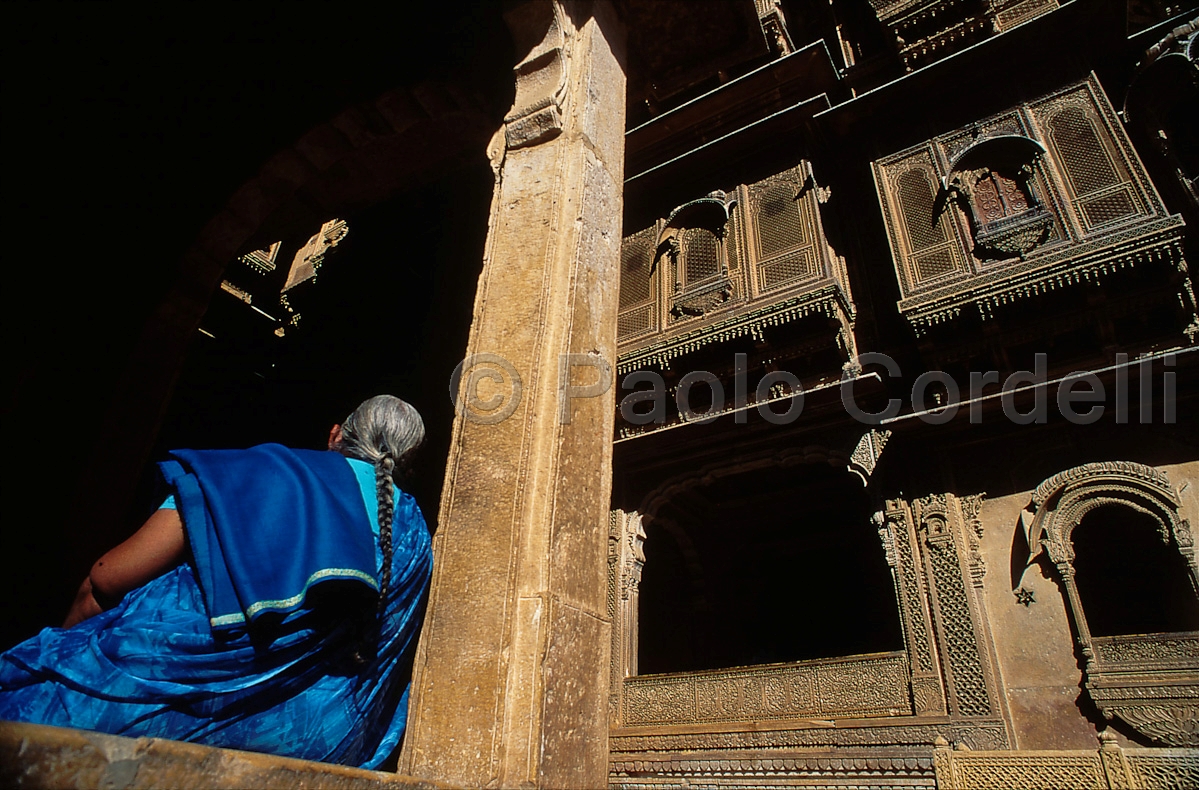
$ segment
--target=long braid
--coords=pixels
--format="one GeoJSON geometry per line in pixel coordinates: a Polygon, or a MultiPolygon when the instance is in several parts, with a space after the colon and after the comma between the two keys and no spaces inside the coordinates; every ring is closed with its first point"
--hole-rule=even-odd
{"type": "MultiPolygon", "coordinates": [[[[373,620],[376,626],[383,627],[392,576],[393,548],[393,522],[396,505],[393,484],[410,463],[412,455],[425,439],[424,426],[419,414],[412,406],[393,396],[380,395],[363,402],[342,424],[340,438],[334,449],[346,456],[371,463],[374,468],[378,508],[379,546],[384,560],[380,570],[378,603],[373,620]]],[[[356,662],[365,664],[363,656],[368,656],[379,631],[364,624],[364,631],[355,655],[356,662]]]]}
{"type": "Polygon", "coordinates": [[[386,607],[386,603],[391,577],[393,553],[392,538],[392,525],[394,514],[393,474],[396,464],[390,454],[385,453],[375,463],[376,491],[378,503],[378,521],[380,529],[380,545],[383,556],[383,566],[381,570],[379,588],[378,613],[382,615],[386,607]]]}

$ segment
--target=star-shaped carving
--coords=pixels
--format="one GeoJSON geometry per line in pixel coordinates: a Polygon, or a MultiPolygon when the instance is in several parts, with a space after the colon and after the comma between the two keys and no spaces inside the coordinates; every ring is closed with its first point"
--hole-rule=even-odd
{"type": "Polygon", "coordinates": [[[1033,592],[1022,587],[1018,590],[1014,591],[1014,594],[1018,603],[1028,607],[1035,602],[1035,597],[1033,592]]]}

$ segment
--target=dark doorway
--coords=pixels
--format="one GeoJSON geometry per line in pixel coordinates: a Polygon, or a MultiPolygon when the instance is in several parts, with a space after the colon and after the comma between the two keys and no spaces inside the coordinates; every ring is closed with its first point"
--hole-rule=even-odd
{"type": "Polygon", "coordinates": [[[647,525],[646,559],[640,591],[638,674],[700,670],[899,650],[903,645],[894,585],[876,529],[870,522],[870,502],[859,482],[845,470],[821,465],[776,467],[723,478],[706,487],[692,489],[676,497],[647,525]]]}

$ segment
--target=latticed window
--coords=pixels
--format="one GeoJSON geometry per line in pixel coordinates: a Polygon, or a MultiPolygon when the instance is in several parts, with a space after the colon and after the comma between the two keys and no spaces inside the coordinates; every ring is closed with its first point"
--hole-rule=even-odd
{"type": "Polygon", "coordinates": [[[1137,215],[1140,210],[1126,177],[1116,165],[1103,142],[1095,122],[1083,108],[1069,107],[1054,114],[1048,124],[1049,136],[1060,164],[1075,196],[1077,209],[1086,227],[1091,228],[1137,215]]]}
{"type": "Polygon", "coordinates": [[[811,251],[812,242],[804,218],[802,204],[797,195],[798,187],[794,181],[788,179],[757,185],[752,192],[758,254],[758,281],[763,291],[775,290],[815,274],[815,259],[811,251]]]}
{"type": "Polygon", "coordinates": [[[1097,134],[1094,124],[1082,108],[1070,107],[1056,114],[1049,123],[1050,137],[1059,162],[1062,164],[1075,195],[1081,197],[1118,184],[1121,180],[1097,134]]]}
{"type": "Polygon", "coordinates": [[[805,234],[799,211],[799,204],[795,196],[795,187],[789,183],[770,185],[761,191],[757,200],[758,210],[757,217],[760,260],[766,260],[790,251],[805,244],[805,234]]]}
{"type": "Polygon", "coordinates": [[[654,272],[654,243],[658,229],[651,227],[625,238],[622,246],[618,325],[618,338],[634,336],[656,327],[654,272]]]}
{"type": "Polygon", "coordinates": [[[947,237],[943,217],[934,217],[935,194],[932,182],[926,170],[915,168],[900,174],[897,183],[897,189],[900,206],[912,251],[916,252],[946,241],[947,237]]]}
{"type": "Polygon", "coordinates": [[[719,255],[719,243],[714,233],[706,228],[687,228],[682,235],[681,275],[680,279],[686,289],[722,273],[719,255]]]}

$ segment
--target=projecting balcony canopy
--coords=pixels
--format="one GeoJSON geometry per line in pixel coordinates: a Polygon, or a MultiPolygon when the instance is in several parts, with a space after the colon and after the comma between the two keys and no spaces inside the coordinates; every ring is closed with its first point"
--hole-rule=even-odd
{"type": "Polygon", "coordinates": [[[1018,171],[1021,167],[1030,166],[1041,156],[1047,153],[1045,147],[1037,141],[1022,135],[1004,134],[985,138],[975,143],[955,157],[949,168],[950,175],[942,178],[942,187],[946,189],[953,173],[986,167],[991,169],[1018,171]]]}

